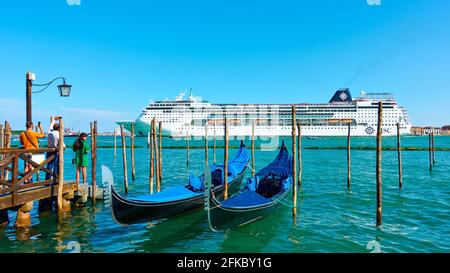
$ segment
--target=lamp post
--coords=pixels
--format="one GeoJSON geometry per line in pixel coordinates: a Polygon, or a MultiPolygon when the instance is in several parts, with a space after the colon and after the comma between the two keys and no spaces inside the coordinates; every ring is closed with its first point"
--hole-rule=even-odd
{"type": "Polygon", "coordinates": [[[64,77],[58,77],[47,83],[43,84],[32,84],[35,79],[35,74],[30,72],[27,72],[26,77],[26,121],[28,122],[32,122],[32,93],[40,93],[46,90],[51,84],[57,80],[62,79],[64,83],[57,86],[61,97],[69,97],[70,95],[72,85],[66,84],[66,81],[64,77]],[[35,92],[32,92],[32,87],[35,86],[44,87],[40,90],[35,92]]]}

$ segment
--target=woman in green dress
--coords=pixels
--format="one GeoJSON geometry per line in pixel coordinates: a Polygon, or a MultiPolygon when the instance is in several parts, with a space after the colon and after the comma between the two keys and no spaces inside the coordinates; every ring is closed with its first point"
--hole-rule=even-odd
{"type": "Polygon", "coordinates": [[[86,183],[86,176],[87,178],[86,171],[89,160],[88,153],[90,150],[89,143],[88,145],[87,139],[88,135],[85,133],[81,133],[78,138],[74,143],[73,146],[74,156],[73,163],[75,164],[76,168],[76,180],[77,184],[79,183],[80,175],[80,170],[82,173],[83,179],[83,183],[86,183]]]}

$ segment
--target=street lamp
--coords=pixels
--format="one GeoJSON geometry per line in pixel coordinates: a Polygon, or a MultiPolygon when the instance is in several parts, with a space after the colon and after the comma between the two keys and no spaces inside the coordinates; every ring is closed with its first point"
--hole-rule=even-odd
{"type": "Polygon", "coordinates": [[[35,74],[30,72],[27,72],[26,77],[26,118],[27,122],[32,122],[32,93],[40,93],[44,91],[53,83],[57,80],[63,79],[63,84],[57,86],[61,97],[69,97],[70,95],[72,85],[66,84],[66,81],[64,77],[58,77],[47,83],[43,84],[34,84],[33,82],[35,79],[35,74]],[[32,87],[35,86],[43,87],[42,89],[38,91],[32,92],[32,87]]]}

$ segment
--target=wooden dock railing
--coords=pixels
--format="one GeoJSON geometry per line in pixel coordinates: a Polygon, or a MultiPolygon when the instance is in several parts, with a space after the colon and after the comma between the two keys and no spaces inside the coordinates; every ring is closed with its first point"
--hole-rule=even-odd
{"type": "Polygon", "coordinates": [[[57,184],[58,178],[58,174],[44,167],[55,158],[55,154],[49,157],[39,164],[31,160],[26,154],[40,154],[48,152],[55,152],[58,150],[53,148],[37,149],[29,149],[7,148],[5,149],[0,149],[0,155],[4,156],[0,163],[0,171],[3,175],[1,176],[0,183],[2,187],[0,190],[0,197],[8,194],[12,194],[12,206],[19,205],[20,203],[17,197],[18,192],[33,188],[49,186],[53,184],[57,184]],[[38,182],[25,183],[30,179],[39,171],[42,171],[49,174],[52,178],[47,180],[42,180],[38,182]],[[26,174],[19,171],[19,160],[21,160],[32,165],[34,169],[26,174]]]}

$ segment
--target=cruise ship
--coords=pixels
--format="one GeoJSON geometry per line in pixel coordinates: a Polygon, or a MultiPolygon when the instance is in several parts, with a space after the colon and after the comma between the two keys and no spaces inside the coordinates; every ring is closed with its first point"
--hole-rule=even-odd
{"type": "Polygon", "coordinates": [[[253,123],[255,127],[255,136],[291,136],[292,122],[291,113],[292,105],[295,105],[297,118],[302,127],[302,136],[346,136],[348,132],[348,127],[350,123],[352,136],[375,136],[377,132],[377,124],[378,102],[383,101],[383,112],[382,133],[386,136],[397,134],[397,123],[400,123],[400,134],[409,134],[412,124],[405,108],[400,106],[392,94],[388,93],[371,93],[361,92],[359,97],[353,98],[348,88],[337,90],[328,103],[314,104],[299,103],[289,104],[217,104],[206,101],[199,97],[194,97],[191,90],[189,97],[185,92],[180,93],[175,100],[169,100],[153,101],[145,108],[137,119],[132,121],[116,121],[118,125],[123,125],[129,132],[133,123],[136,136],[147,136],[150,128],[151,120],[155,118],[162,123],[162,135],[173,137],[204,136],[207,130],[209,135],[224,136],[224,118],[227,118],[229,126],[229,135],[237,137],[251,136],[253,123]]]}

